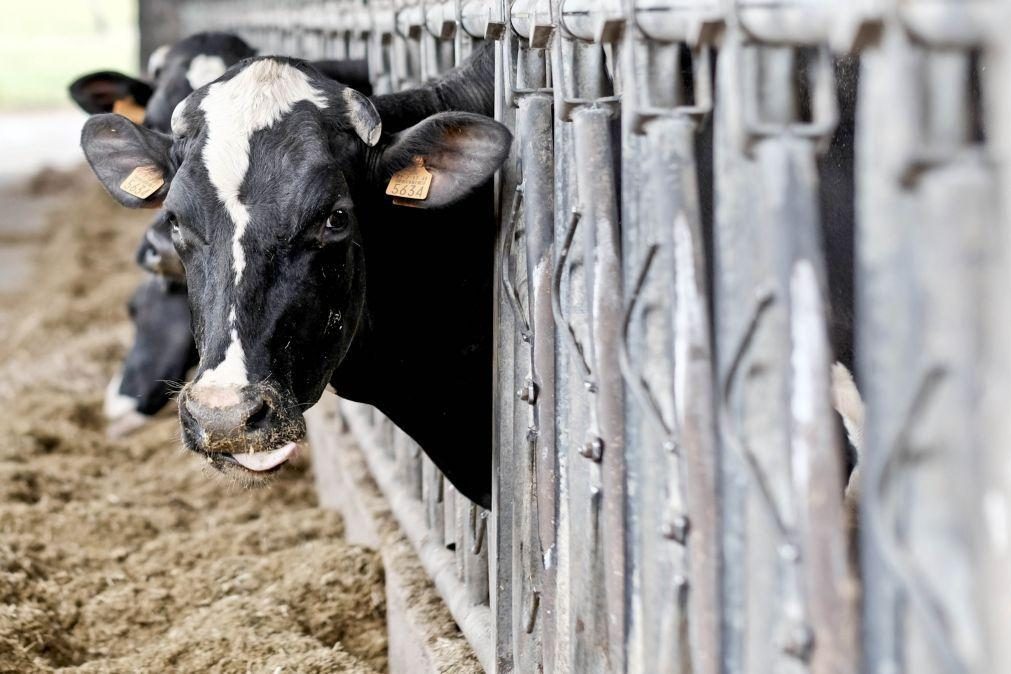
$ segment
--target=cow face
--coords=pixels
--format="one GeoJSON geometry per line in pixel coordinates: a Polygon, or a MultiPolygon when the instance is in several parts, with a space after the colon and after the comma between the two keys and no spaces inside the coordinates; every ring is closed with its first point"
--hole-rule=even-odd
{"type": "Polygon", "coordinates": [[[451,205],[488,180],[504,159],[511,141],[507,129],[490,119],[469,113],[438,113],[397,134],[383,137],[380,118],[370,99],[325,77],[306,62],[269,56],[241,63],[216,82],[188,97],[173,114],[171,137],[144,129],[115,114],[93,117],[85,126],[81,142],[93,170],[113,196],[127,207],[166,207],[175,246],[183,260],[200,359],[196,378],[179,395],[184,442],[223,470],[266,472],[284,463],[305,433],[301,410],[315,402],[348,350],[365,313],[365,251],[362,245],[362,228],[381,228],[384,223],[370,220],[370,208],[393,174],[420,162],[433,175],[427,198],[416,205],[435,208],[451,205]],[[140,169],[143,189],[129,179],[140,169]]]}
{"type": "Polygon", "coordinates": [[[196,351],[190,329],[189,312],[185,287],[157,278],[148,278],[137,290],[128,303],[129,312],[135,329],[135,339],[121,370],[110,383],[106,393],[105,409],[110,435],[120,435],[134,428],[156,413],[168,403],[172,394],[184,380],[189,369],[197,363],[196,351]]]}
{"type": "Polygon", "coordinates": [[[172,222],[169,213],[161,209],[152,223],[147,229],[136,253],[136,261],[139,266],[149,272],[160,276],[170,281],[185,284],[185,271],[172,239],[172,222]]]}

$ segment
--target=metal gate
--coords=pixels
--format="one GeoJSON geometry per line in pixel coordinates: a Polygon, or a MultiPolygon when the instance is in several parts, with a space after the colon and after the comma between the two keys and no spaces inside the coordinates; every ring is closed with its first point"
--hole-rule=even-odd
{"type": "Polygon", "coordinates": [[[367,58],[376,93],[400,90],[434,78],[466,57],[478,39],[497,42],[496,117],[515,132],[515,149],[497,179],[499,212],[494,509],[485,513],[456,495],[418,448],[386,419],[362,406],[342,402],[342,412],[362,445],[371,470],[480,661],[489,672],[847,672],[1011,672],[1011,566],[1008,500],[1011,495],[1011,312],[1006,308],[1011,279],[1011,0],[512,0],[276,2],[200,0],[182,4],[185,30],[233,29],[265,52],[320,58],[367,58]],[[832,403],[831,281],[840,263],[825,256],[824,226],[856,214],[856,234],[838,245],[855,249],[857,376],[865,403],[858,540],[852,542],[843,502],[845,442],[832,403]]]}

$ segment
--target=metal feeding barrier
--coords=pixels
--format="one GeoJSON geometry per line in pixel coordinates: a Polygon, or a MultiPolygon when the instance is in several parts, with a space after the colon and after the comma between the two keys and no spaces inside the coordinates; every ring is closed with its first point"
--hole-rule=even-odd
{"type": "Polygon", "coordinates": [[[342,401],[341,413],[360,443],[374,477],[485,669],[498,672],[783,673],[1011,672],[1011,347],[1011,211],[1011,0],[514,0],[275,2],[202,0],[182,3],[185,30],[233,29],[264,52],[315,58],[366,58],[376,94],[413,87],[460,63],[481,39],[497,43],[496,117],[515,133],[514,151],[497,178],[500,224],[497,275],[494,510],[485,512],[458,496],[412,441],[372,409],[342,401]],[[856,216],[856,235],[834,246],[855,256],[857,378],[865,403],[858,540],[851,542],[844,504],[846,443],[832,404],[830,282],[846,257],[827,259],[822,227],[856,216]]]}

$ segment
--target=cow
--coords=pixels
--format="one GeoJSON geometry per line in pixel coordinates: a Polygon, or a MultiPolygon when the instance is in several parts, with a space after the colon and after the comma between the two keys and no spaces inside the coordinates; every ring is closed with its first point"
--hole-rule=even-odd
{"type": "Polygon", "coordinates": [[[135,255],[135,262],[146,271],[185,286],[185,273],[181,259],[174,247],[171,236],[171,224],[167,215],[164,211],[159,211],[153,222],[147,229],[135,255]]]}
{"type": "Polygon", "coordinates": [[[496,234],[491,178],[508,155],[512,140],[508,129],[488,116],[493,111],[494,54],[486,44],[460,67],[417,89],[371,98],[332,79],[307,61],[270,56],[244,60],[179,104],[171,117],[171,135],[148,129],[118,115],[95,115],[83,126],[82,146],[93,171],[114,198],[127,207],[164,207],[184,267],[200,360],[194,380],[180,391],[179,410],[184,444],[220,470],[241,476],[267,475],[289,460],[306,433],[302,410],[316,402],[329,382],[343,398],[375,405],[416,441],[463,495],[486,507],[490,506],[492,421],[493,263],[496,234]],[[385,192],[400,184],[396,201],[385,192]]]}
{"type": "Polygon", "coordinates": [[[137,289],[128,303],[129,313],[135,329],[135,338],[120,370],[107,387],[104,412],[110,423],[108,430],[110,437],[119,437],[139,427],[167,404],[174,391],[185,379],[187,372],[197,364],[197,355],[190,328],[190,317],[185,285],[151,274],[137,289]]]}
{"type": "MultiPolygon", "coordinates": [[[[110,71],[103,71],[82,76],[70,85],[70,95],[85,111],[94,114],[116,112],[156,130],[168,132],[173,108],[194,90],[223,74],[227,68],[242,59],[255,55],[256,51],[236,35],[208,32],[192,35],[174,44],[160,47],[151,54],[147,69],[151,82],[110,71]]],[[[139,324],[130,354],[107,388],[105,409],[111,435],[119,435],[140,426],[147,415],[153,415],[169,401],[163,374],[169,370],[183,376],[192,364],[192,348],[173,342],[173,348],[157,360],[136,357],[162,345],[161,337],[148,319],[151,332],[144,332],[139,324]]],[[[156,292],[147,281],[143,283],[131,301],[132,308],[143,298],[149,298],[159,306],[186,293],[181,261],[172,244],[164,213],[159,213],[146,231],[136,255],[137,262],[144,269],[174,282],[164,293],[156,292]]],[[[338,61],[315,61],[316,67],[330,76],[371,93],[366,62],[362,60],[338,61]]],[[[184,333],[181,325],[171,328],[173,339],[180,339],[184,333]]],[[[187,316],[184,325],[189,328],[187,316]]]]}
{"type": "MultiPolygon", "coordinates": [[[[99,71],[81,76],[70,85],[70,96],[86,113],[96,114],[120,111],[135,121],[153,129],[168,131],[172,112],[177,104],[191,93],[222,75],[228,67],[258,52],[234,33],[203,32],[191,35],[171,45],[163,45],[151,53],[147,67],[150,82],[113,71],[99,71]]],[[[316,61],[317,68],[338,80],[367,93],[371,93],[366,60],[341,61],[316,61]]]]}
{"type": "Polygon", "coordinates": [[[83,75],[70,85],[70,95],[85,112],[96,114],[123,111],[132,119],[154,129],[168,130],[172,110],[176,104],[190,93],[220,76],[231,65],[242,59],[255,55],[256,51],[238,36],[226,33],[205,32],[192,35],[170,46],[166,45],[155,50],[149,59],[147,70],[151,80],[146,81],[113,71],[101,71],[83,75]]]}
{"type": "MultiPolygon", "coordinates": [[[[195,346],[192,339],[188,312],[180,314],[179,307],[186,308],[185,289],[181,261],[165,240],[164,216],[160,213],[146,232],[137,253],[137,260],[142,268],[164,278],[143,280],[127,304],[135,329],[134,341],[121,367],[106,388],[104,411],[110,436],[117,437],[136,429],[168,403],[174,385],[181,382],[194,363],[195,346]]],[[[193,91],[219,76],[231,65],[257,52],[236,35],[210,32],[194,34],[172,45],[165,45],[155,50],[149,59],[147,69],[150,80],[141,80],[112,70],[90,73],[77,78],[69,87],[70,96],[84,111],[93,114],[116,112],[150,128],[167,131],[173,107],[193,91]]]]}

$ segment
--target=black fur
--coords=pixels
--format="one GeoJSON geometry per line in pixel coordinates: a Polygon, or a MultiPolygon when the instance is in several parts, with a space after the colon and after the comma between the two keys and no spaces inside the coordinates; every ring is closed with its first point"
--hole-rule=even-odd
{"type": "Polygon", "coordinates": [[[136,410],[142,414],[153,415],[165,406],[178,386],[185,380],[187,371],[197,363],[198,359],[190,330],[190,319],[185,286],[156,277],[149,277],[138,287],[128,304],[130,314],[135,330],[134,342],[124,361],[119,393],[136,401],[136,410]]]}

